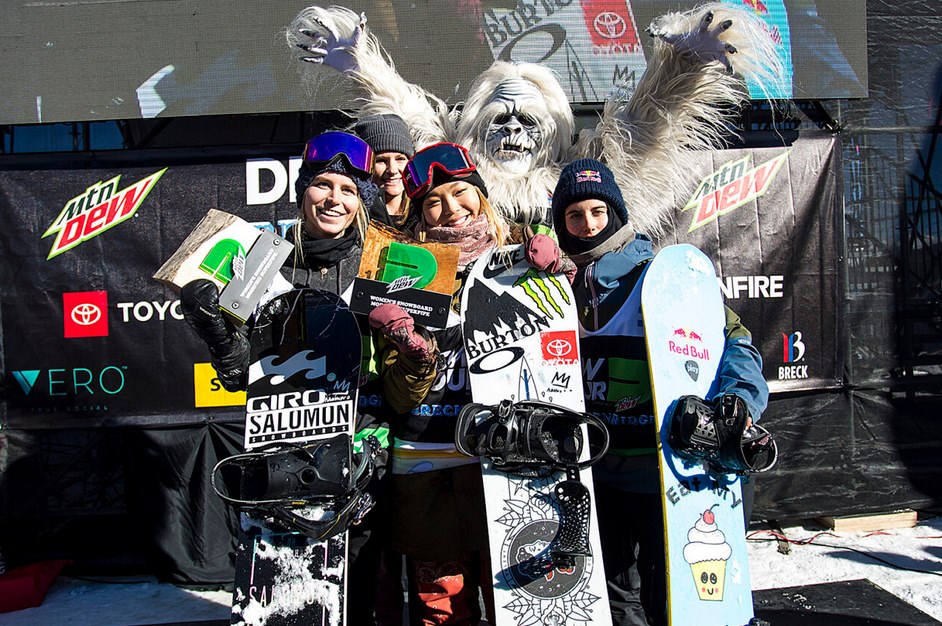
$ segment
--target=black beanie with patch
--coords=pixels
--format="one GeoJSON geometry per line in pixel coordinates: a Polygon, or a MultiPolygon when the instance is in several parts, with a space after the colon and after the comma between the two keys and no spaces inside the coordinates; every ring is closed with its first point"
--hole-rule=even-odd
{"type": "Polygon", "coordinates": [[[553,224],[561,249],[568,254],[578,254],[594,248],[605,241],[621,228],[628,223],[628,214],[621,190],[618,186],[610,169],[600,161],[584,158],[572,162],[563,169],[553,195],[552,202],[553,224]],[[569,205],[587,199],[601,200],[608,206],[610,219],[603,230],[591,238],[580,238],[570,234],[566,228],[565,211],[569,205]]]}

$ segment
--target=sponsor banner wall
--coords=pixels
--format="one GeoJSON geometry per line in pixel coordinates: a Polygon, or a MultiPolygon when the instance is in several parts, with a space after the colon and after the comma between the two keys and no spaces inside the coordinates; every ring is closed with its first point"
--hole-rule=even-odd
{"type": "MultiPolygon", "coordinates": [[[[3,256],[1,317],[5,390],[1,425],[18,428],[67,427],[206,419],[221,412],[236,417],[243,412],[244,395],[223,391],[209,363],[207,350],[183,320],[177,295],[151,277],[211,207],[281,233],[295,220],[294,178],[298,164],[285,157],[206,164],[157,163],[123,168],[28,171],[0,171],[0,211],[9,218],[0,240],[3,256]]],[[[837,234],[835,229],[837,153],[832,137],[802,139],[788,148],[720,151],[703,160],[702,185],[680,203],[688,206],[676,214],[674,239],[699,245],[714,259],[727,302],[752,332],[763,357],[765,375],[774,391],[834,387],[841,379],[838,340],[837,234]]]]}
{"type": "Polygon", "coordinates": [[[227,412],[243,414],[245,395],[223,391],[209,362],[207,349],[183,320],[177,293],[151,278],[211,207],[231,212],[256,225],[282,233],[295,218],[294,180],[298,163],[287,157],[210,164],[178,165],[164,163],[109,169],[70,169],[34,171],[0,171],[0,212],[9,218],[0,240],[4,262],[0,273],[3,289],[0,320],[2,331],[4,392],[0,426],[22,428],[94,426],[103,423],[146,423],[201,419],[227,412]]]}
{"type": "Polygon", "coordinates": [[[726,302],[752,333],[754,344],[761,349],[765,376],[772,392],[839,387],[843,377],[839,322],[840,292],[838,265],[841,255],[840,245],[838,180],[840,161],[837,139],[829,135],[803,137],[788,147],[778,148],[716,151],[703,160],[700,186],[690,195],[679,200],[685,208],[674,216],[675,240],[695,244],[707,253],[714,261],[726,302]]]}

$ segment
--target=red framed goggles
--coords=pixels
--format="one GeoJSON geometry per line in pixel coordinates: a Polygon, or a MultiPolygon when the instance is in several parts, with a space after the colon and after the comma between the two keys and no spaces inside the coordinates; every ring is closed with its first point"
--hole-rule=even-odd
{"type": "Polygon", "coordinates": [[[407,164],[403,173],[404,186],[409,197],[414,198],[427,193],[431,186],[433,171],[439,169],[450,175],[459,175],[466,174],[476,171],[476,167],[471,160],[468,150],[464,147],[455,143],[441,142],[429,146],[417,152],[407,164]]]}
{"type": "Polygon", "coordinates": [[[365,141],[354,135],[339,131],[329,131],[315,136],[308,140],[303,153],[303,159],[306,164],[327,163],[341,155],[346,158],[350,166],[359,170],[367,175],[371,174],[373,163],[373,151],[365,141]]]}

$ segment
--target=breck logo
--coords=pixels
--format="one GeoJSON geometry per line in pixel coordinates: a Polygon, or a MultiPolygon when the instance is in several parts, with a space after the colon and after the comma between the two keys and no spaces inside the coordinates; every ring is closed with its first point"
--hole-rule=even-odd
{"type": "Polygon", "coordinates": [[[97,337],[108,336],[109,332],[107,309],[108,305],[106,291],[92,291],[88,292],[68,292],[62,294],[63,304],[63,324],[64,338],[97,337]]]}
{"type": "Polygon", "coordinates": [[[805,379],[809,378],[808,369],[808,364],[795,364],[804,360],[806,348],[801,331],[795,331],[789,334],[782,333],[783,347],[783,366],[778,368],[778,380],[805,379]]]}
{"type": "Polygon", "coordinates": [[[693,231],[715,220],[719,216],[727,213],[765,194],[777,172],[788,156],[788,151],[747,171],[749,155],[739,160],[724,164],[720,169],[704,178],[683,210],[696,209],[688,233],[693,231]]]}
{"type": "Polygon", "coordinates": [[[69,200],[61,212],[42,236],[44,238],[57,233],[55,241],[48,255],[47,260],[97,236],[133,216],[158,180],[168,168],[165,168],[122,190],[118,190],[120,175],[105,181],[100,181],[87,188],[84,193],[69,200]]]}

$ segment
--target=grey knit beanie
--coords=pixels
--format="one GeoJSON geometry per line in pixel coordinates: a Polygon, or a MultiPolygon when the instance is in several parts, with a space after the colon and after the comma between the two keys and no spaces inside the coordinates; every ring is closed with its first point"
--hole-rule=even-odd
{"type": "Polygon", "coordinates": [[[414,157],[415,148],[409,130],[405,122],[400,116],[393,114],[378,114],[361,118],[354,126],[354,133],[366,142],[376,154],[383,152],[398,152],[404,154],[409,158],[414,157]]]}

